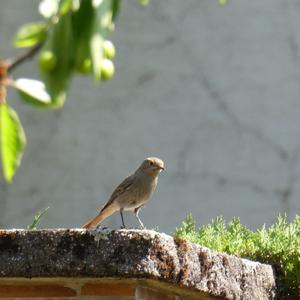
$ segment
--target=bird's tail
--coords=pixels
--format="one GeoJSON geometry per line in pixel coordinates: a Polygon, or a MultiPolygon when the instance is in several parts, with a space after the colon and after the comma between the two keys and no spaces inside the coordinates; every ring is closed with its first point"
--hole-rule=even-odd
{"type": "Polygon", "coordinates": [[[119,206],[113,203],[109,204],[111,205],[106,205],[97,216],[91,219],[82,226],[84,228],[90,228],[95,226],[99,224],[108,217],[120,209],[119,206]]]}

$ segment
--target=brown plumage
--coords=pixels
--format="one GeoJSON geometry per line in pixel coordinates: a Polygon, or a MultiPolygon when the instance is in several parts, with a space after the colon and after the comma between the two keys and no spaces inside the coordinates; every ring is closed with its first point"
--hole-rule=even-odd
{"type": "Polygon", "coordinates": [[[138,215],[139,210],[149,199],[155,190],[157,185],[158,175],[164,169],[164,163],[161,159],[154,157],[150,157],[145,159],[138,169],[133,174],[129,176],[116,188],[107,202],[98,215],[83,225],[83,228],[90,228],[100,224],[104,220],[115,212],[120,211],[123,226],[125,227],[123,216],[123,210],[129,210],[133,211],[142,228],[145,228],[138,215]]]}

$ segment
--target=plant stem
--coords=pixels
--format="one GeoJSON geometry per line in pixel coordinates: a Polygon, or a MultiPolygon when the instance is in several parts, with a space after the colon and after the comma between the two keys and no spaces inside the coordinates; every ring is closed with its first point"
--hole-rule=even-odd
{"type": "Polygon", "coordinates": [[[0,104],[5,104],[6,102],[6,87],[2,84],[0,82],[0,104]]]}
{"type": "Polygon", "coordinates": [[[29,49],[29,51],[28,51],[11,61],[9,66],[8,69],[8,73],[12,72],[17,66],[21,64],[27,60],[32,58],[40,49],[42,47],[43,43],[41,43],[29,49]]]}

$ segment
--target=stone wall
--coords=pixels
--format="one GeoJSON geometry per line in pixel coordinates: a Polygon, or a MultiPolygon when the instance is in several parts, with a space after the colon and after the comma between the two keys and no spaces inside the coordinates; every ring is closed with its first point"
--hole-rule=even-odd
{"type": "Polygon", "coordinates": [[[147,300],[172,299],[192,299],[205,300],[222,299],[235,300],[239,299],[248,300],[275,300],[275,280],[271,266],[239,258],[235,256],[216,252],[204,247],[160,233],[148,230],[130,230],[124,229],[116,231],[75,229],[63,230],[0,230],[0,298],[21,297],[70,297],[77,299],[86,296],[113,296],[117,299],[124,297],[147,300]]]}

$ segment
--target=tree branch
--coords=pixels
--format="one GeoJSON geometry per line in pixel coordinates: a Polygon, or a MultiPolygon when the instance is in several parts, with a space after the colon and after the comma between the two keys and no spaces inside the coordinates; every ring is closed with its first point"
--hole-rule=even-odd
{"type": "Polygon", "coordinates": [[[17,66],[21,64],[25,61],[32,58],[41,48],[43,44],[44,43],[41,43],[29,49],[29,51],[28,51],[11,61],[7,71],[8,71],[8,73],[12,72],[17,66]]]}
{"type": "Polygon", "coordinates": [[[0,104],[5,104],[6,102],[6,89],[4,85],[0,84],[0,104]]]}

